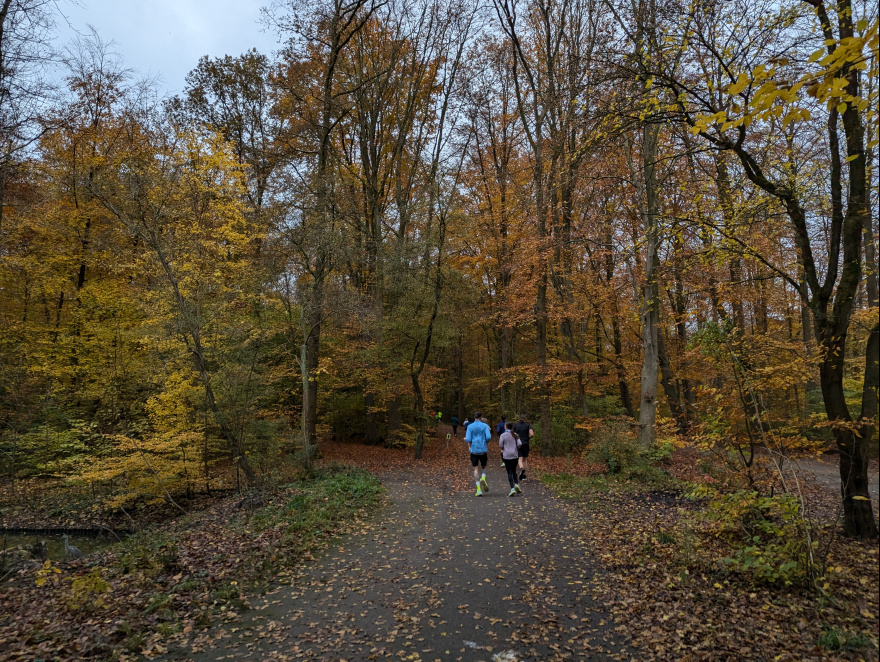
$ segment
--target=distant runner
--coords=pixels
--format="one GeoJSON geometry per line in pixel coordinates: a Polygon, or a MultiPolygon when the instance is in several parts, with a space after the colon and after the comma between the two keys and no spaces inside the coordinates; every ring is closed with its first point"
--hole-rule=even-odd
{"type": "Polygon", "coordinates": [[[522,443],[519,449],[519,465],[520,471],[519,480],[526,480],[526,470],[528,466],[529,446],[531,438],[534,434],[532,426],[527,422],[525,414],[520,414],[518,422],[513,425],[513,430],[519,437],[522,443]]]}
{"type": "Polygon", "coordinates": [[[488,460],[488,442],[491,438],[491,430],[487,424],[483,422],[481,412],[477,411],[474,415],[474,420],[466,428],[465,441],[469,444],[471,462],[474,469],[474,477],[476,484],[476,496],[483,496],[483,490],[489,491],[485,472],[488,460]],[[482,476],[479,468],[478,464],[482,469],[482,476]]]}
{"type": "MultiPolygon", "coordinates": [[[[496,427],[496,433],[499,438],[500,439],[505,430],[506,420],[505,416],[502,415],[499,422],[496,427]]],[[[502,456],[501,468],[505,468],[505,464],[502,456]]]]}
{"type": "Polygon", "coordinates": [[[522,442],[518,436],[513,431],[513,423],[506,423],[506,428],[499,438],[499,446],[502,452],[502,457],[507,473],[510,488],[509,497],[522,492],[517,474],[517,468],[519,457],[518,449],[522,446],[522,442]]]}
{"type": "Polygon", "coordinates": [[[451,427],[452,425],[453,435],[457,437],[458,418],[456,415],[452,415],[450,419],[451,427]]]}

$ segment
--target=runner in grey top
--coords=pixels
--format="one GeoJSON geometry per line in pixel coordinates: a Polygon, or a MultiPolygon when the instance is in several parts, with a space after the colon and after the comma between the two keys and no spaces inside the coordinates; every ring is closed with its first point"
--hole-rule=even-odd
{"type": "Polygon", "coordinates": [[[514,424],[507,422],[505,425],[506,430],[500,435],[499,442],[499,446],[502,452],[502,458],[506,469],[510,487],[510,492],[508,496],[513,496],[521,492],[517,470],[519,458],[519,448],[523,443],[512,429],[514,424]]]}

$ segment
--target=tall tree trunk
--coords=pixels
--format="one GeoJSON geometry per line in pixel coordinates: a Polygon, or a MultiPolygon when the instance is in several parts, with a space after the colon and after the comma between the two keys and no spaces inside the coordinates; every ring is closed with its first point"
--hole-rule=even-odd
{"type": "Polygon", "coordinates": [[[414,409],[416,413],[416,430],[415,459],[421,459],[426,436],[426,416],[424,406],[424,398],[420,382],[420,371],[411,371],[411,380],[414,398],[414,409]]]}
{"type": "Polygon", "coordinates": [[[402,424],[401,407],[402,403],[402,399],[400,395],[394,395],[391,400],[388,407],[388,418],[387,433],[385,443],[388,447],[393,441],[402,424]]]}
{"type": "Polygon", "coordinates": [[[659,302],[657,280],[657,271],[659,232],[659,194],[656,176],[656,162],[659,134],[659,124],[648,124],[643,127],[642,149],[644,198],[643,213],[646,240],[644,285],[641,309],[643,337],[643,359],[640,394],[638,434],[639,443],[646,448],[654,445],[656,434],[656,418],[658,375],[658,346],[659,302]]]}
{"type": "Polygon", "coordinates": [[[681,434],[686,434],[688,429],[687,419],[677,386],[676,381],[669,358],[665,338],[665,330],[661,328],[657,333],[658,363],[660,368],[661,380],[669,407],[678,429],[681,434]]]}
{"type": "Polygon", "coordinates": [[[316,247],[309,259],[314,261],[306,266],[312,278],[303,307],[303,344],[301,350],[301,364],[303,371],[303,399],[302,426],[305,466],[310,469],[317,454],[317,401],[318,393],[317,370],[319,365],[321,328],[324,316],[324,282],[332,267],[332,248],[326,241],[325,235],[333,226],[335,212],[332,198],[331,145],[331,133],[335,124],[333,112],[336,97],[334,87],[337,65],[345,47],[367,22],[375,9],[375,5],[368,5],[368,0],[355,0],[347,4],[334,0],[323,26],[327,54],[321,82],[320,113],[316,128],[318,137],[317,160],[315,171],[315,204],[308,230],[312,233],[316,247]]]}
{"type": "MultiPolygon", "coordinates": [[[[820,379],[829,420],[852,421],[844,396],[843,384],[846,341],[855,297],[862,274],[862,236],[866,219],[871,217],[867,207],[868,189],[864,126],[858,108],[849,103],[842,115],[849,169],[849,186],[846,215],[843,219],[841,237],[843,260],[840,278],[832,307],[832,319],[823,325],[825,354],[820,370],[820,379]]],[[[864,538],[877,538],[878,531],[868,490],[868,449],[870,434],[864,425],[862,435],[854,434],[849,427],[839,426],[834,429],[841,460],[840,465],[844,511],[844,529],[847,534],[864,538]]],[[[870,385],[876,383],[878,340],[876,323],[867,343],[866,372],[861,418],[877,418],[877,390],[870,385]]],[[[841,38],[851,38],[854,32],[851,2],[842,0],[838,5],[841,38]]],[[[847,66],[847,93],[856,98],[860,96],[860,72],[847,66]]],[[[841,165],[833,162],[837,152],[835,144],[832,156],[832,182],[841,180],[841,165]]],[[[836,107],[831,111],[831,120],[835,125],[831,138],[836,141],[836,107]]],[[[814,318],[818,311],[823,317],[826,311],[814,306],[814,318]]],[[[872,419],[870,430],[876,424],[872,419]]]]}
{"type": "MultiPolygon", "coordinates": [[[[874,221],[874,207],[872,203],[873,186],[867,185],[865,193],[865,212],[863,220],[866,290],[869,307],[874,308],[878,307],[878,263],[873,225],[874,221]]],[[[866,134],[865,139],[867,146],[865,154],[865,169],[867,182],[871,182],[875,172],[875,147],[872,143],[875,137],[876,121],[866,122],[866,134]]],[[[876,76],[869,76],[867,83],[868,89],[865,98],[872,98],[877,82],[876,76]]]]}
{"type": "Polygon", "coordinates": [[[461,425],[466,419],[465,407],[463,374],[464,370],[463,349],[463,341],[462,334],[459,332],[459,341],[456,350],[456,369],[457,403],[457,415],[461,425]]]}
{"type": "Polygon", "coordinates": [[[550,456],[556,455],[553,434],[550,395],[550,386],[547,371],[547,347],[548,313],[547,303],[548,285],[547,261],[548,257],[545,253],[546,244],[549,237],[547,227],[548,210],[544,188],[543,145],[543,137],[540,125],[536,129],[535,160],[533,176],[536,192],[536,203],[538,234],[540,255],[538,266],[539,270],[535,311],[536,345],[536,360],[538,375],[538,394],[541,423],[541,453],[550,456]]]}
{"type": "Polygon", "coordinates": [[[510,403],[509,390],[506,383],[508,377],[507,370],[511,367],[510,358],[510,348],[512,331],[510,327],[505,324],[504,320],[500,320],[502,325],[499,332],[500,366],[504,376],[500,383],[500,404],[502,412],[510,412],[510,403]]]}
{"type": "MultiPolygon", "coordinates": [[[[205,390],[206,401],[227,443],[228,450],[232,459],[245,475],[248,484],[254,484],[256,477],[241,446],[241,439],[235,432],[227,419],[226,414],[217,404],[201,338],[201,326],[192,305],[184,297],[172,265],[165,252],[158,233],[143,221],[140,233],[152,248],[165,273],[172,291],[177,309],[183,323],[183,327],[188,334],[191,342],[189,349],[192,355],[194,366],[205,390]]],[[[126,219],[129,227],[137,227],[138,223],[132,223],[130,219],[126,219]]],[[[124,219],[120,213],[114,212],[119,218],[124,219]]]]}
{"type": "Polygon", "coordinates": [[[376,445],[380,443],[380,436],[377,418],[375,410],[376,402],[376,396],[372,391],[368,391],[364,395],[365,434],[365,442],[370,445],[376,445]]]}
{"type": "MultiPolygon", "coordinates": [[[[716,176],[716,184],[718,191],[725,231],[732,234],[736,232],[735,215],[728,168],[724,153],[719,153],[715,156],[716,176]]],[[[731,254],[729,264],[732,319],[737,335],[745,332],[745,316],[741,293],[743,280],[741,260],[738,254],[731,254]]]]}
{"type": "Polygon", "coordinates": [[[621,399],[621,404],[631,418],[635,418],[635,413],[630,392],[626,378],[626,372],[623,364],[621,331],[616,314],[612,319],[612,330],[615,355],[615,366],[618,378],[618,383],[621,399]]]}
{"type": "MultiPolygon", "coordinates": [[[[547,191],[554,184],[545,181],[545,124],[547,120],[548,104],[557,103],[557,99],[547,99],[548,91],[545,86],[553,87],[553,72],[552,37],[548,32],[539,36],[539,40],[548,40],[547,60],[542,63],[544,71],[541,78],[535,75],[532,63],[523,48],[517,28],[517,8],[508,0],[494,0],[494,6],[503,30],[508,37],[512,51],[511,62],[519,114],[533,157],[532,171],[538,244],[537,286],[534,320],[536,335],[536,365],[538,381],[538,395],[541,424],[541,453],[551,456],[555,454],[549,380],[547,369],[548,296],[548,262],[551,237],[547,225],[554,202],[547,191]],[[526,98],[523,89],[523,81],[531,98],[526,98]],[[519,78],[521,68],[524,81],[519,78]]],[[[541,6],[538,13],[543,12],[545,23],[549,28],[549,6],[541,6]]]]}
{"type": "Polygon", "coordinates": [[[302,432],[303,438],[304,461],[306,468],[310,470],[317,455],[318,384],[317,371],[319,365],[321,330],[324,312],[323,289],[324,282],[323,278],[314,280],[310,288],[309,304],[303,315],[303,334],[304,340],[301,352],[301,359],[303,386],[302,432]]]}
{"type": "MultiPolygon", "coordinates": [[[[685,353],[688,341],[686,320],[687,316],[687,300],[683,284],[681,255],[682,249],[682,237],[676,221],[673,244],[674,252],[674,287],[673,308],[675,312],[676,345],[681,359],[682,369],[686,374],[688,366],[686,362],[685,353]]],[[[680,396],[682,408],[682,416],[680,430],[684,434],[694,418],[693,410],[696,398],[690,379],[685,377],[676,381],[676,385],[680,388],[680,396]]],[[[665,347],[660,349],[665,351],[665,347]]]]}

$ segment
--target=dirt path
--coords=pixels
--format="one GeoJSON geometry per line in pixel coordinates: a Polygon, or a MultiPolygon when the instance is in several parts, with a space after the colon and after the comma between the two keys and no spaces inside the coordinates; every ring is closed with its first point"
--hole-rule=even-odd
{"type": "MultiPolygon", "coordinates": [[[[524,496],[507,498],[507,478],[493,457],[488,474],[491,491],[484,497],[427,484],[414,474],[397,474],[383,477],[391,502],[368,528],[339,542],[291,585],[277,587],[241,615],[171,655],[168,659],[215,660],[492,660],[498,662],[533,660],[610,659],[619,648],[607,615],[591,601],[589,586],[595,571],[576,532],[571,516],[537,481],[524,481],[524,496]]],[[[461,471],[467,471],[464,455],[461,471]]]]}
{"type": "MultiPolygon", "coordinates": [[[[803,458],[797,461],[799,473],[805,475],[808,479],[812,477],[821,486],[839,497],[841,481],[839,470],[839,457],[835,454],[821,456],[817,458],[803,458]]],[[[869,491],[876,510],[878,498],[878,465],[876,460],[872,460],[869,465],[868,475],[869,491]]]]}

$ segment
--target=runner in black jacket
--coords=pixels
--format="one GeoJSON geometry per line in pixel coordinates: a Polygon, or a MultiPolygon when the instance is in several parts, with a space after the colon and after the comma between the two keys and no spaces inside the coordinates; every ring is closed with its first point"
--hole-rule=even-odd
{"type": "Polygon", "coordinates": [[[528,466],[529,447],[531,438],[534,433],[532,426],[528,423],[524,414],[520,414],[518,422],[513,425],[513,430],[518,436],[522,442],[522,444],[519,449],[519,467],[520,471],[519,480],[526,480],[526,470],[528,466]]]}

